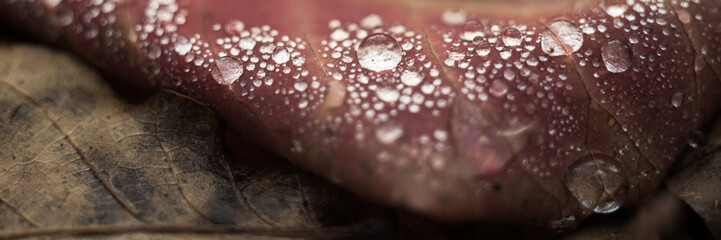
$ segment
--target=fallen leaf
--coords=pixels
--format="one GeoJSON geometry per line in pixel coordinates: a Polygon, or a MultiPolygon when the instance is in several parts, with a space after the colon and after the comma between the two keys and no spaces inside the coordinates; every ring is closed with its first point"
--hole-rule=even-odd
{"type": "Polygon", "coordinates": [[[703,145],[687,154],[681,162],[686,164],[680,166],[665,182],[669,190],[678,197],[684,200],[689,206],[695,210],[704,221],[706,226],[716,239],[721,238],[721,121],[717,120],[712,130],[708,136],[709,141],[703,145]]]}
{"type": "Polygon", "coordinates": [[[250,162],[229,158],[218,135],[220,122],[213,112],[194,101],[171,92],[163,92],[139,105],[132,105],[117,96],[112,90],[92,69],[64,53],[33,46],[3,43],[0,47],[0,133],[0,238],[109,234],[114,238],[133,239],[137,238],[190,239],[200,237],[223,238],[234,235],[249,239],[277,237],[344,238],[361,234],[369,229],[330,228],[356,222],[360,217],[351,210],[365,205],[353,197],[304,171],[280,161],[250,162]]]}

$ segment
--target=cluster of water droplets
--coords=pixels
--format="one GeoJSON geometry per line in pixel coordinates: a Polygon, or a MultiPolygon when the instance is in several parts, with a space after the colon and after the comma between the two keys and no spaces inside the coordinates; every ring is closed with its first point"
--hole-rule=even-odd
{"type": "Polygon", "coordinates": [[[572,92],[581,87],[578,83],[568,80],[573,77],[573,66],[561,61],[556,61],[556,57],[575,52],[583,45],[584,36],[575,24],[567,20],[559,20],[552,22],[548,28],[534,24],[522,24],[511,21],[482,18],[459,13],[458,10],[448,10],[441,15],[442,26],[435,26],[444,43],[445,56],[441,56],[444,66],[451,69],[451,80],[456,81],[460,92],[469,100],[489,111],[484,118],[491,116],[505,120],[494,120],[498,132],[486,134],[495,134],[507,140],[509,146],[499,143],[498,149],[510,149],[512,155],[520,154],[518,159],[528,171],[541,178],[551,177],[563,165],[569,155],[573,156],[581,152],[581,145],[560,143],[560,139],[580,136],[585,116],[585,107],[575,103],[572,92]],[[536,149],[525,149],[532,131],[542,132],[531,147],[536,149]],[[549,119],[548,123],[537,119],[549,119]]]}
{"type": "Polygon", "coordinates": [[[328,38],[322,41],[317,53],[332,84],[338,85],[343,92],[342,104],[348,109],[343,115],[336,117],[335,122],[342,121],[352,122],[358,130],[355,137],[357,141],[363,142],[371,139],[381,145],[373,166],[376,173],[412,164],[423,169],[440,170],[446,166],[448,143],[448,133],[442,128],[410,131],[404,120],[397,120],[403,116],[421,115],[425,117],[440,119],[449,106],[454,96],[453,89],[441,80],[441,70],[436,65],[432,55],[428,54],[427,43],[422,34],[414,31],[399,23],[390,22],[375,14],[369,14],[355,22],[343,22],[331,19],[328,23],[328,38]]]}

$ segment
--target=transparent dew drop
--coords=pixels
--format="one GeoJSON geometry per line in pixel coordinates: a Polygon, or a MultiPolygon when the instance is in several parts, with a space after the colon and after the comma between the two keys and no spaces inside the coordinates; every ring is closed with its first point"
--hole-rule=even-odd
{"type": "Polygon", "coordinates": [[[256,41],[251,37],[246,37],[239,40],[238,45],[241,49],[247,50],[251,50],[255,47],[256,43],[256,41]]]}
{"type": "Polygon", "coordinates": [[[396,68],[402,59],[402,50],[397,41],[392,37],[383,33],[376,33],[370,35],[361,41],[356,52],[357,57],[361,66],[361,67],[377,72],[383,72],[396,68]]]}
{"type": "Polygon", "coordinates": [[[465,11],[458,9],[448,9],[443,12],[441,16],[441,20],[444,24],[452,26],[460,25],[466,22],[468,15],[465,11]]]}
{"type": "Polygon", "coordinates": [[[681,106],[683,102],[683,93],[681,92],[677,92],[675,93],[674,93],[671,99],[671,102],[674,107],[677,108],[681,107],[681,106]]]}
{"type": "Polygon", "coordinates": [[[304,92],[308,87],[308,85],[307,83],[302,81],[299,81],[294,84],[294,89],[300,92],[304,92]]]}
{"type": "Polygon", "coordinates": [[[580,160],[571,165],[566,172],[565,179],[565,184],[567,188],[571,193],[585,209],[592,209],[594,212],[604,214],[613,212],[619,209],[625,199],[628,188],[628,181],[620,169],[610,157],[595,155],[605,159],[593,159],[586,161],[580,160]]]}
{"type": "Polygon", "coordinates": [[[632,53],[628,45],[624,42],[616,40],[609,42],[601,48],[602,57],[603,61],[608,71],[614,73],[621,73],[626,71],[630,68],[631,64],[631,57],[632,53]]]}
{"type": "Polygon", "coordinates": [[[379,99],[385,102],[387,102],[391,103],[395,102],[399,99],[400,95],[400,93],[396,90],[392,88],[386,87],[382,88],[378,88],[376,91],[376,94],[379,99]]]}
{"type": "Polygon", "coordinates": [[[688,145],[693,148],[696,149],[703,145],[705,145],[707,140],[705,135],[701,131],[695,130],[696,131],[692,131],[689,135],[688,145]]]}
{"type": "Polygon", "coordinates": [[[548,28],[543,33],[541,37],[541,42],[542,50],[547,54],[551,56],[561,56],[570,54],[579,50],[582,46],[584,41],[581,29],[573,23],[567,20],[557,20],[552,22],[548,28]]]}
{"type": "Polygon", "coordinates": [[[361,27],[368,29],[373,29],[382,25],[383,23],[382,19],[379,15],[373,14],[369,14],[369,15],[363,18],[360,22],[361,27]]]}
{"type": "Polygon", "coordinates": [[[421,73],[413,71],[405,70],[401,75],[401,80],[405,85],[410,86],[416,86],[422,82],[424,76],[421,73]]]}
{"type": "Polygon", "coordinates": [[[504,31],[504,32],[502,36],[502,42],[508,47],[515,47],[521,45],[522,41],[522,37],[523,37],[520,31],[514,28],[509,28],[504,31]]]}
{"type": "Polygon", "coordinates": [[[688,11],[681,9],[680,9],[676,11],[679,21],[683,23],[684,24],[689,24],[691,21],[691,17],[688,11]]]}
{"type": "Polygon", "coordinates": [[[394,143],[403,136],[404,132],[402,126],[394,122],[386,122],[377,127],[375,131],[375,135],[377,140],[382,143],[388,145],[394,143]]]}
{"type": "Polygon", "coordinates": [[[601,8],[610,16],[615,18],[618,17],[624,16],[629,6],[628,5],[626,0],[603,0],[601,4],[601,8]]]}
{"type": "Polygon", "coordinates": [[[57,9],[56,13],[56,17],[58,25],[63,26],[68,26],[72,24],[73,22],[74,14],[72,9],[67,7],[62,6],[57,9]]]}
{"type": "Polygon", "coordinates": [[[190,41],[187,37],[183,36],[179,36],[176,40],[174,47],[174,50],[180,55],[184,55],[188,53],[192,48],[192,45],[190,41]]]}
{"type": "Polygon", "coordinates": [[[339,28],[335,30],[330,34],[330,38],[334,41],[338,42],[342,41],[346,39],[350,36],[349,33],[340,28],[339,28]]]}
{"type": "Polygon", "coordinates": [[[611,201],[604,202],[597,205],[593,210],[595,213],[604,214],[612,213],[616,211],[620,208],[620,205],[615,201],[611,200],[611,201]]]}
{"type": "Polygon", "coordinates": [[[238,80],[243,73],[243,67],[241,62],[237,58],[231,57],[224,57],[219,59],[215,62],[211,71],[211,75],[219,84],[224,85],[228,85],[232,84],[238,80]]]}
{"type": "Polygon", "coordinates": [[[148,46],[147,51],[147,55],[148,59],[154,60],[160,57],[162,53],[162,49],[157,45],[156,44],[152,44],[148,46]]]}
{"type": "Polygon", "coordinates": [[[274,61],[278,64],[283,64],[289,61],[290,59],[290,53],[287,48],[283,47],[278,47],[273,50],[272,57],[273,61],[274,61]]]}
{"type": "Polygon", "coordinates": [[[236,35],[242,32],[245,27],[244,23],[240,21],[236,20],[231,20],[225,27],[226,34],[227,33],[231,35],[236,35]]]}
{"type": "Polygon", "coordinates": [[[497,97],[502,97],[507,94],[507,93],[509,89],[508,85],[502,80],[494,80],[489,89],[489,93],[494,96],[497,97]]]}

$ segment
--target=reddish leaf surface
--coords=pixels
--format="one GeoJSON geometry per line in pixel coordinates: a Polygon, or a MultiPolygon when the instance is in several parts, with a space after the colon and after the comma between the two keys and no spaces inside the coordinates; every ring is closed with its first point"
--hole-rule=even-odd
{"type": "Polygon", "coordinates": [[[0,9],[3,19],[43,38],[62,42],[96,64],[120,83],[139,89],[168,88],[205,102],[218,112],[237,134],[372,200],[447,219],[475,219],[549,226],[563,231],[594,212],[613,212],[618,206],[637,203],[653,193],[676,157],[685,147],[690,132],[706,122],[718,109],[715,98],[721,90],[721,25],[718,1],[531,1],[461,3],[409,2],[382,2],[313,0],[243,1],[33,1],[1,0],[0,9]],[[562,11],[550,6],[572,6],[562,11]]]}

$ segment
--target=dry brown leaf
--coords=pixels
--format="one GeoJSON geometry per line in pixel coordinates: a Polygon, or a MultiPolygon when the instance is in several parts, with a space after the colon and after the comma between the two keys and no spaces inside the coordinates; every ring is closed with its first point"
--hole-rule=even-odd
{"type": "Polygon", "coordinates": [[[91,69],[66,54],[30,46],[5,44],[0,47],[0,126],[0,239],[53,235],[81,235],[109,233],[118,238],[169,238],[190,238],[205,237],[222,238],[229,236],[247,238],[280,237],[343,237],[353,233],[342,227],[325,228],[329,225],[350,223],[355,220],[351,210],[357,202],[342,191],[284,162],[253,162],[229,160],[217,135],[220,124],[214,113],[191,100],[169,92],[164,92],[140,105],[132,105],[117,97],[110,87],[91,69]]]}
{"type": "Polygon", "coordinates": [[[721,120],[717,120],[711,133],[708,138],[708,143],[686,155],[681,162],[684,166],[680,166],[678,172],[667,178],[665,182],[671,192],[686,202],[689,206],[695,210],[704,221],[709,230],[717,239],[721,239],[721,120]]]}

